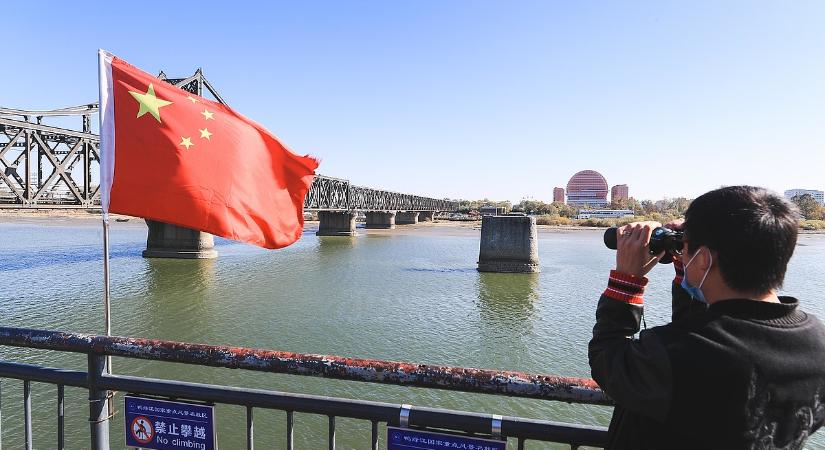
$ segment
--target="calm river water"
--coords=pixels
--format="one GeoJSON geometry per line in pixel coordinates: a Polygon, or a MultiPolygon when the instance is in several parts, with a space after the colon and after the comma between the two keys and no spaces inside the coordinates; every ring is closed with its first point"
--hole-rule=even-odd
{"type": "MultiPolygon", "coordinates": [[[[153,260],[141,258],[147,233],[142,221],[111,224],[113,334],[119,335],[458,366],[503,369],[589,378],[586,349],[594,319],[594,308],[615,256],[601,244],[601,231],[539,231],[540,274],[480,274],[475,268],[479,247],[479,230],[421,225],[390,231],[361,230],[357,238],[317,238],[309,225],[301,240],[289,248],[273,252],[216,238],[220,258],[212,261],[153,260]]],[[[102,235],[99,222],[73,219],[4,220],[0,225],[0,325],[102,333],[102,235]]],[[[115,359],[113,365],[117,373],[382,401],[591,424],[608,424],[610,408],[462,393],[129,360],[115,359]]],[[[825,235],[802,235],[787,277],[785,292],[799,297],[808,311],[825,318],[825,235]]],[[[54,448],[56,439],[55,387],[34,384],[34,448],[54,448]]],[[[7,448],[22,448],[22,382],[2,380],[2,445],[7,448]]],[[[671,266],[661,266],[652,271],[646,313],[648,327],[668,321],[671,266]]],[[[87,403],[82,390],[67,389],[67,449],[88,448],[87,403]]],[[[221,405],[216,409],[220,448],[232,449],[245,447],[245,410],[221,405]]],[[[255,411],[257,448],[285,448],[285,413],[255,411]]],[[[51,352],[1,348],[0,358],[85,370],[85,357],[51,352]]],[[[296,414],[296,449],[320,449],[326,446],[326,418],[296,414]]],[[[338,449],[369,448],[369,424],[338,419],[338,449]]],[[[119,414],[111,426],[113,448],[123,448],[123,415],[119,414]]],[[[809,448],[825,448],[825,433],[819,432],[809,443],[809,448]]],[[[123,410],[122,398],[116,398],[117,410],[123,410]]],[[[527,448],[555,448],[533,443],[527,448]]]]}

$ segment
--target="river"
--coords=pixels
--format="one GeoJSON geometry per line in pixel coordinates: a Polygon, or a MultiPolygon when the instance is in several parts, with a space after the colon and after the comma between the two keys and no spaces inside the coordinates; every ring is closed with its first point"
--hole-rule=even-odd
{"type": "MultiPolygon", "coordinates": [[[[362,230],[357,238],[317,238],[311,224],[297,243],[283,250],[269,251],[216,238],[218,260],[188,261],[141,258],[147,233],[142,221],[111,224],[112,334],[200,343],[265,348],[288,351],[589,377],[586,349],[594,319],[594,308],[615,257],[601,242],[601,230],[539,231],[540,274],[482,274],[475,270],[479,247],[479,231],[470,227],[405,226],[395,230],[362,230]]],[[[0,224],[0,323],[5,326],[101,333],[102,329],[102,233],[98,221],[73,219],[5,219],[0,224]]],[[[372,400],[599,425],[608,424],[611,408],[474,394],[150,362],[115,358],[113,365],[117,373],[372,400]]],[[[782,292],[799,297],[805,310],[825,318],[825,235],[801,235],[782,292]]],[[[54,448],[56,438],[55,387],[34,383],[34,448],[54,448]]],[[[2,380],[2,442],[6,448],[22,448],[21,382],[2,380]]],[[[651,273],[646,305],[647,327],[666,323],[670,311],[669,294],[672,266],[660,265],[651,273]]],[[[67,389],[67,448],[88,448],[88,404],[81,389],[67,389]]],[[[220,448],[231,449],[244,447],[245,409],[221,405],[216,410],[220,448]]],[[[44,351],[0,348],[2,359],[85,370],[85,357],[44,351]]],[[[281,411],[255,411],[257,448],[285,448],[285,414],[281,411]]],[[[326,418],[296,414],[295,442],[298,449],[326,448],[326,418]]],[[[338,449],[368,449],[369,423],[338,419],[338,449]]],[[[113,448],[123,447],[123,417],[120,413],[111,426],[113,448]]],[[[809,448],[825,448],[825,432],[819,432],[807,443],[809,448]]],[[[530,450],[557,446],[527,442],[530,450]]],[[[122,398],[116,398],[117,410],[123,410],[122,398]]]]}

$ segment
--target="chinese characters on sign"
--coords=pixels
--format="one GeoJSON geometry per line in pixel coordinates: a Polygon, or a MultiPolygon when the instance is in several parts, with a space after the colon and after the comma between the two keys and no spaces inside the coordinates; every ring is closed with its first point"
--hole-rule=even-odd
{"type": "Polygon", "coordinates": [[[216,448],[215,440],[214,407],[205,405],[152,399],[130,396],[126,395],[125,403],[126,446],[147,449],[169,450],[186,449],[212,450],[216,448]]]}
{"type": "Polygon", "coordinates": [[[458,449],[465,450],[506,450],[506,441],[502,441],[487,439],[483,439],[440,433],[427,432],[404,428],[388,427],[387,450],[454,450],[458,449]]]}

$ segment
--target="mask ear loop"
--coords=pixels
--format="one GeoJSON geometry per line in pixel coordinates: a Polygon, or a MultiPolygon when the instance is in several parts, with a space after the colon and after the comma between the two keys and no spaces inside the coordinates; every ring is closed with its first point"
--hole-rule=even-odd
{"type": "MultiPolygon", "coordinates": [[[[713,261],[712,254],[708,248],[708,251],[710,260],[710,264],[704,275],[702,279],[697,287],[700,290],[706,278],[707,277],[712,266],[713,261]]],[[[695,254],[694,257],[696,256],[695,254]]]]}
{"type": "Polygon", "coordinates": [[[693,257],[684,265],[684,269],[688,269],[687,268],[692,262],[695,258],[697,255],[698,257],[698,253],[699,252],[695,253],[693,257]]]}
{"type": "MultiPolygon", "coordinates": [[[[698,250],[683,267],[683,276],[688,285],[690,284],[687,280],[687,269],[689,266],[698,255],[698,250]]],[[[708,273],[709,269],[707,270],[701,282],[700,281],[699,289],[704,281],[704,280],[708,273]]],[[[711,257],[711,262],[712,260],[712,255],[711,257]]],[[[709,248],[708,251],[710,251],[709,248]]]]}

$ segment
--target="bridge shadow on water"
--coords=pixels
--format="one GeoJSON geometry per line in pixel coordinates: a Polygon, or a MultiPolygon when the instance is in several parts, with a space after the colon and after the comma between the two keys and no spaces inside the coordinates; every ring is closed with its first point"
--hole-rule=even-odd
{"type": "Polygon", "coordinates": [[[147,258],[142,261],[144,268],[142,275],[142,285],[138,295],[127,300],[128,305],[123,305],[127,310],[121,312],[130,318],[135,328],[133,332],[139,335],[161,336],[181,340],[203,340],[204,325],[220,319],[216,317],[211,305],[214,301],[214,295],[209,293],[216,287],[216,259],[188,259],[147,258]]]}
{"type": "Polygon", "coordinates": [[[191,292],[201,290],[214,284],[216,259],[180,259],[158,258],[146,258],[146,279],[150,287],[149,292],[168,292],[172,291],[183,292],[191,292]]]}
{"type": "Polygon", "coordinates": [[[521,334],[530,332],[532,328],[532,322],[535,312],[535,304],[539,298],[538,288],[539,284],[539,273],[514,274],[508,273],[493,273],[479,272],[477,285],[478,305],[480,317],[483,322],[493,328],[521,334]]]}
{"type": "Polygon", "coordinates": [[[318,249],[322,252],[332,252],[340,250],[351,249],[356,246],[357,237],[335,236],[318,236],[318,249]]]}

